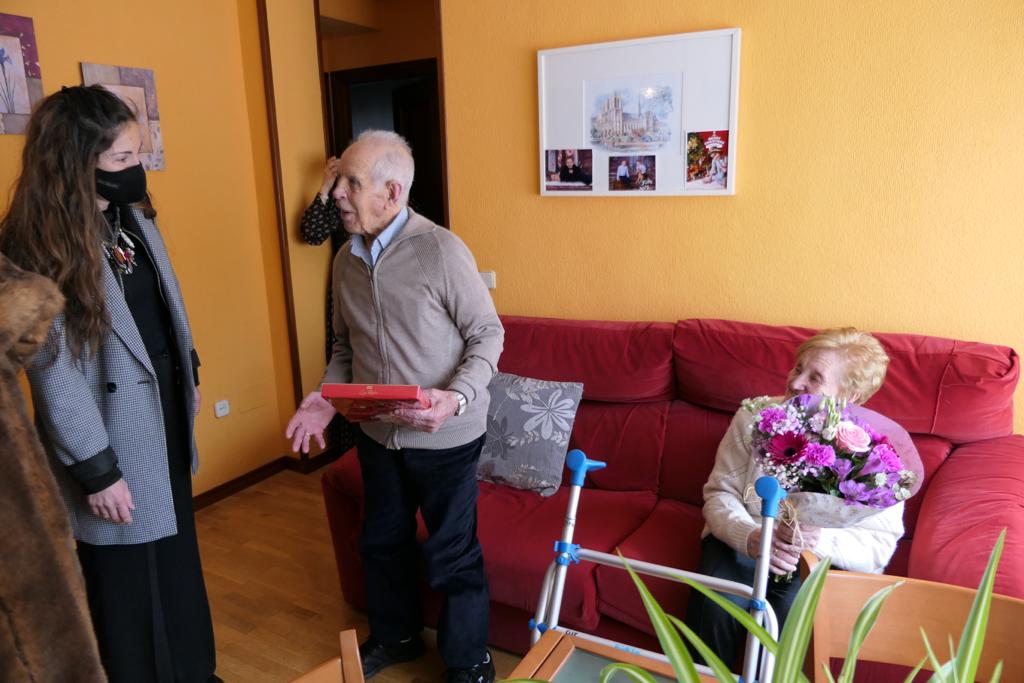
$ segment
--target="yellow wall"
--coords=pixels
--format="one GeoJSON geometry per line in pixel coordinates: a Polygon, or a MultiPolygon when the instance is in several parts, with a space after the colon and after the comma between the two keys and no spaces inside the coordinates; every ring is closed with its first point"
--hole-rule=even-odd
{"type": "MultiPolygon", "coordinates": [[[[391,0],[377,4],[378,13],[373,26],[379,30],[361,34],[323,39],[323,67],[326,72],[437,57],[440,53],[440,45],[437,37],[435,0],[391,0]]],[[[349,12],[352,23],[359,23],[357,12],[353,9],[349,12]]],[[[321,0],[321,13],[326,14],[329,7],[321,0]]]]}
{"type": "Polygon", "coordinates": [[[1024,104],[1019,87],[1024,80],[1024,10],[1019,0],[868,2],[653,0],[634,6],[611,0],[574,3],[527,0],[521,2],[441,0],[452,228],[471,246],[482,270],[497,270],[496,302],[501,313],[606,319],[670,320],[700,316],[818,327],[845,323],[875,330],[922,333],[1007,344],[1024,351],[1024,266],[1024,104]],[[742,28],[736,196],[728,197],[658,198],[543,198],[539,197],[536,50],[597,42],[730,27],[742,28]]]}
{"type": "Polygon", "coordinates": [[[303,393],[316,389],[325,367],[325,305],[330,266],[329,242],[315,248],[302,242],[299,235],[299,226],[302,214],[319,189],[326,160],[320,79],[317,56],[315,12],[312,0],[268,0],[267,17],[272,62],[277,125],[281,155],[281,169],[288,238],[288,249],[291,272],[303,393]]]}
{"type": "MultiPolygon", "coordinates": [[[[202,466],[194,485],[197,493],[245,473],[285,453],[281,426],[294,409],[273,198],[256,13],[254,1],[165,0],[132,4],[84,3],[73,0],[5,0],[0,11],[33,17],[45,93],[81,82],[79,60],[154,69],[166,155],[167,170],[149,173],[149,182],[159,213],[159,222],[182,286],[202,363],[201,375],[204,406],[196,428],[202,466]],[[232,415],[218,421],[213,415],[213,402],[219,399],[231,400],[232,415]]],[[[4,208],[19,170],[23,136],[0,135],[0,208],[4,208]]]]}

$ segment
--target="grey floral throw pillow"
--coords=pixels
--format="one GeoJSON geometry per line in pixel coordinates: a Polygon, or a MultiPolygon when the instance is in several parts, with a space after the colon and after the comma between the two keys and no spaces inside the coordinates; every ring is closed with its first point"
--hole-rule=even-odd
{"type": "Polygon", "coordinates": [[[477,469],[477,479],[536,492],[543,496],[550,496],[559,489],[572,426],[583,391],[583,384],[540,380],[498,372],[489,384],[490,398],[486,437],[477,469]]]}

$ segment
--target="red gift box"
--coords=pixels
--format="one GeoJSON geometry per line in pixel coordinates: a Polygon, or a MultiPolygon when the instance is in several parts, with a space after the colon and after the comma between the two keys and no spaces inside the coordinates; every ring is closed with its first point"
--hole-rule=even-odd
{"type": "Polygon", "coordinates": [[[388,385],[325,383],[321,389],[321,395],[332,403],[351,422],[374,421],[378,416],[388,414],[398,408],[428,408],[431,404],[422,394],[421,388],[416,385],[388,385]]]}

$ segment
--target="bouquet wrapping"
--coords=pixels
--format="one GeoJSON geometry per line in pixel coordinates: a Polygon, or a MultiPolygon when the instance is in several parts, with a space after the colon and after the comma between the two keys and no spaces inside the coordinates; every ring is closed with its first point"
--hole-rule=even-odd
{"type": "Polygon", "coordinates": [[[830,397],[802,395],[782,401],[765,397],[745,400],[742,406],[753,414],[749,437],[751,455],[764,474],[775,477],[789,493],[780,513],[780,521],[791,524],[798,522],[826,528],[846,528],[913,496],[920,487],[923,471],[919,456],[908,434],[903,428],[877,412],[830,397]]]}

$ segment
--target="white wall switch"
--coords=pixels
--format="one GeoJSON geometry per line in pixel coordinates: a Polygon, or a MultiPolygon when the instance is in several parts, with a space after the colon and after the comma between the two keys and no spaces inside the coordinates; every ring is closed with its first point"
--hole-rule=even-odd
{"type": "Polygon", "coordinates": [[[496,289],[496,271],[483,271],[479,273],[485,285],[489,289],[496,289]]]}
{"type": "Polygon", "coordinates": [[[215,417],[220,418],[226,417],[230,412],[230,404],[228,400],[220,400],[215,403],[214,407],[215,417]]]}

